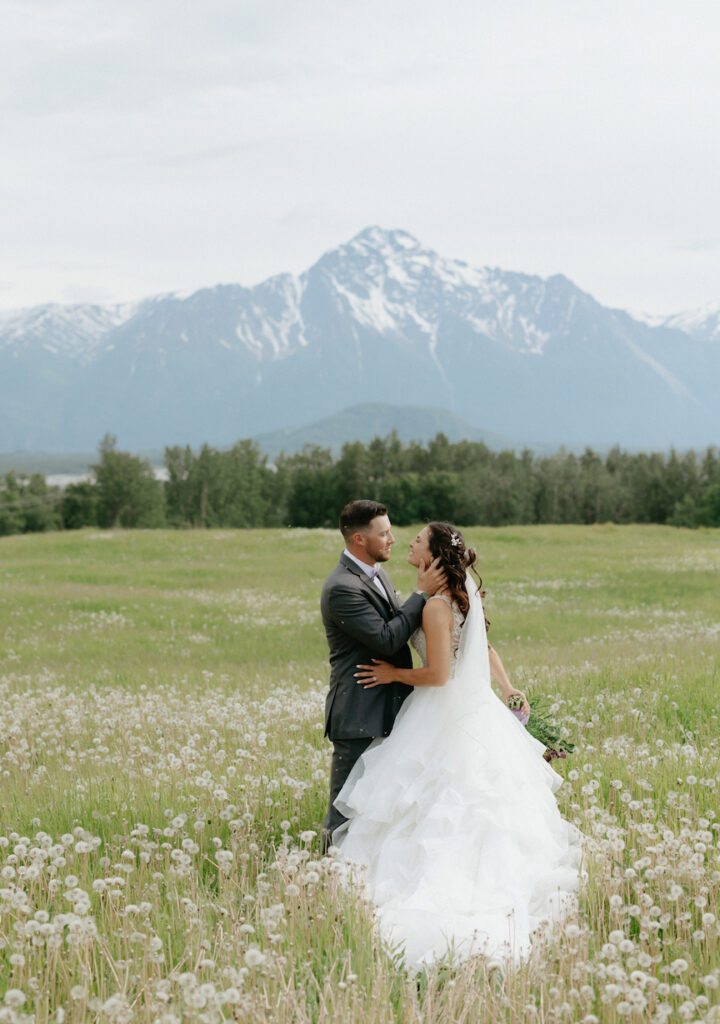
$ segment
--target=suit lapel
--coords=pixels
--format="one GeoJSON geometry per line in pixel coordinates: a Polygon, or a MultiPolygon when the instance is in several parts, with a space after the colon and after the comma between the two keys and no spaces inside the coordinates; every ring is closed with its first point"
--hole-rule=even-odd
{"type": "Polygon", "coordinates": [[[343,554],[341,557],[341,564],[355,574],[360,580],[364,587],[368,589],[373,596],[381,601],[384,608],[388,606],[394,609],[398,607],[393,586],[387,573],[381,567],[379,571],[379,577],[387,595],[387,601],[383,596],[380,590],[360,568],[343,554]]]}
{"type": "Polygon", "coordinates": [[[379,571],[379,577],[387,594],[389,603],[393,609],[398,609],[399,606],[393,585],[388,573],[381,567],[379,571]]]}

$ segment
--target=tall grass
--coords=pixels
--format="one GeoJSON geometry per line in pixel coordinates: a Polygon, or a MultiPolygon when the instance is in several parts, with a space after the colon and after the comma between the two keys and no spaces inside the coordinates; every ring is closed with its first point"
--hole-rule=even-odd
{"type": "MultiPolygon", "coordinates": [[[[100,532],[8,538],[0,542],[0,772],[0,1021],[201,1021],[354,1022],[720,1020],[719,982],[720,793],[718,532],[606,526],[467,530],[480,555],[494,642],[517,685],[550,696],[578,751],[557,769],[567,778],[559,794],[562,810],[586,835],[587,879],[575,920],[538,938],[532,958],[501,976],[479,959],[411,975],[377,937],[370,907],[338,881],[336,862],[319,856],[317,833],[325,808],[329,746],[322,736],[322,707],[327,678],[326,647],[318,612],[319,589],[342,546],[333,531],[100,532]]],[[[409,592],[414,578],[403,560],[412,530],[401,530],[390,567],[396,587],[409,592]]]]}

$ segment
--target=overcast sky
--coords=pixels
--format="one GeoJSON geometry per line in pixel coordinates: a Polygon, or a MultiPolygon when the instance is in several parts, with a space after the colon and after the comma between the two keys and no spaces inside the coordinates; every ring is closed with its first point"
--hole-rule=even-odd
{"type": "Polygon", "coordinates": [[[720,4],[715,0],[194,0],[0,0],[0,309],[53,301],[115,301],[233,281],[251,285],[276,272],[304,270],[324,252],[371,224],[405,229],[445,256],[537,274],[564,273],[605,304],[664,314],[720,300],[720,4]]]}

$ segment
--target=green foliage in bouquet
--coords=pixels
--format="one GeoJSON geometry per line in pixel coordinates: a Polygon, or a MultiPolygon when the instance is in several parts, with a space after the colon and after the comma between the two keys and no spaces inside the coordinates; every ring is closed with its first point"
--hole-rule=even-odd
{"type": "MultiPolygon", "coordinates": [[[[546,747],[544,756],[547,761],[551,761],[555,757],[563,758],[574,751],[574,744],[561,735],[561,729],[552,718],[552,702],[547,698],[534,694],[529,699],[531,707],[531,713],[528,721],[523,723],[530,734],[546,747]]],[[[517,694],[511,694],[506,704],[513,713],[519,712],[522,707],[522,698],[517,694]]]]}

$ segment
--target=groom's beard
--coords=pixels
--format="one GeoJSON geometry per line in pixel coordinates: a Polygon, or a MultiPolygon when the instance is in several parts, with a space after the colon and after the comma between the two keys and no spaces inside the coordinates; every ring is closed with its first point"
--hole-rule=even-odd
{"type": "Polygon", "coordinates": [[[366,545],[366,550],[368,554],[375,562],[380,563],[388,561],[390,557],[391,550],[383,545],[381,549],[375,550],[370,545],[366,545]]]}

